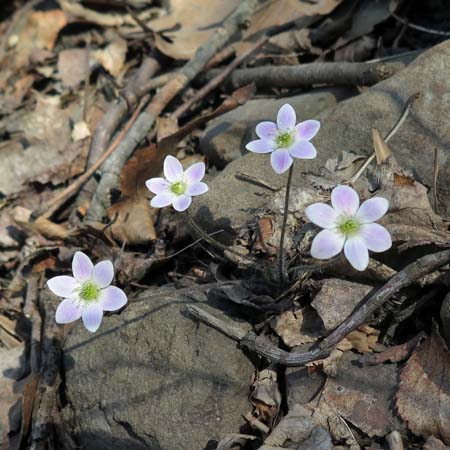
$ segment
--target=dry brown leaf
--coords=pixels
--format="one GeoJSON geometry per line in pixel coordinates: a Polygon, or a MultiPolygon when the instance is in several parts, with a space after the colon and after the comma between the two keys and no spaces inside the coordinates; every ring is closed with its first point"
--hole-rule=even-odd
{"type": "Polygon", "coordinates": [[[12,34],[9,39],[10,45],[15,43],[14,54],[14,61],[16,68],[18,68],[28,64],[30,56],[38,49],[52,50],[55,44],[59,32],[67,23],[67,18],[64,12],[59,9],[53,9],[46,11],[32,11],[29,15],[25,24],[18,34],[12,34]]]}
{"type": "Polygon", "coordinates": [[[325,279],[319,292],[314,299],[311,305],[316,310],[323,322],[327,331],[331,331],[335,328],[349,316],[359,302],[372,290],[371,286],[361,284],[339,279],[325,279]]]}
{"type": "Polygon", "coordinates": [[[127,50],[127,44],[125,40],[117,36],[114,40],[103,49],[97,50],[92,51],[91,59],[93,59],[106,69],[112,76],[116,77],[120,74],[123,69],[125,61],[127,50]]]}
{"type": "Polygon", "coordinates": [[[368,353],[372,353],[377,346],[379,331],[366,325],[364,325],[355,330],[349,333],[345,338],[352,344],[352,348],[358,352],[364,354],[368,353]]]}
{"type": "Polygon", "coordinates": [[[373,128],[372,131],[372,136],[373,142],[377,163],[381,164],[391,155],[391,151],[383,138],[380,133],[377,129],[373,128]]]}
{"type": "Polygon", "coordinates": [[[250,396],[250,400],[256,409],[256,416],[257,418],[270,426],[272,425],[273,421],[278,415],[282,399],[277,380],[277,372],[269,368],[258,372],[257,378],[252,384],[252,392],[250,396]]]}
{"type": "Polygon", "coordinates": [[[329,377],[322,393],[323,400],[335,411],[345,419],[370,436],[384,436],[390,431],[397,429],[399,425],[395,419],[391,410],[391,399],[397,384],[397,371],[395,365],[386,365],[374,367],[359,367],[355,362],[355,356],[348,352],[341,359],[338,365],[338,370],[335,378],[329,377]]]}
{"type": "Polygon", "coordinates": [[[89,69],[88,50],[86,49],[66,49],[59,52],[58,55],[57,67],[59,76],[64,86],[70,88],[77,88],[86,78],[87,73],[89,69]]]}
{"type": "Polygon", "coordinates": [[[433,436],[443,440],[446,445],[450,445],[450,354],[443,340],[435,329],[429,338],[417,347],[401,372],[399,388],[396,397],[396,404],[399,414],[407,423],[409,428],[413,433],[424,437],[433,436]]]}
{"type": "Polygon", "coordinates": [[[190,59],[194,54],[198,47],[204,44],[227,17],[233,12],[240,2],[236,0],[222,1],[224,0],[210,0],[206,8],[203,0],[172,0],[170,3],[170,12],[166,15],[155,19],[148,22],[149,27],[154,31],[171,30],[164,33],[165,39],[158,33],[156,36],[155,44],[161,52],[175,59],[190,59]]]}
{"type": "Polygon", "coordinates": [[[297,346],[307,343],[315,342],[318,338],[324,334],[323,324],[318,316],[311,308],[306,307],[295,311],[286,311],[272,319],[271,326],[278,335],[282,338],[284,343],[291,348],[297,346]]]}
{"type": "Polygon", "coordinates": [[[157,142],[159,142],[163,139],[174,134],[179,131],[178,120],[172,116],[167,117],[159,117],[156,122],[157,136],[157,142]]]}
{"type": "Polygon", "coordinates": [[[42,218],[38,218],[34,221],[30,220],[32,212],[26,208],[17,205],[12,212],[12,217],[15,222],[29,231],[35,233],[40,234],[45,237],[52,240],[63,240],[69,237],[71,235],[66,228],[47,219],[42,218]]]}
{"type": "Polygon", "coordinates": [[[113,224],[106,230],[114,239],[131,244],[141,244],[156,239],[156,235],[153,224],[156,217],[157,211],[150,207],[148,199],[150,195],[145,185],[145,181],[150,178],[159,176],[161,171],[162,165],[165,155],[161,152],[159,152],[156,146],[152,144],[148,147],[137,150],[134,155],[126,164],[122,170],[121,175],[121,183],[120,187],[122,194],[122,199],[118,202],[112,205],[108,210],[108,216],[113,224]]]}

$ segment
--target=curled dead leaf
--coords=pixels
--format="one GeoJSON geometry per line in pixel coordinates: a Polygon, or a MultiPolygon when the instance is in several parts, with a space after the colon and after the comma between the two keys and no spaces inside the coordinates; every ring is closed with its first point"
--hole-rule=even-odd
{"type": "Polygon", "coordinates": [[[396,395],[396,404],[399,414],[407,423],[409,428],[414,434],[425,437],[432,436],[442,439],[446,445],[450,445],[450,354],[442,338],[435,329],[429,338],[417,347],[401,372],[399,388],[396,395]]]}

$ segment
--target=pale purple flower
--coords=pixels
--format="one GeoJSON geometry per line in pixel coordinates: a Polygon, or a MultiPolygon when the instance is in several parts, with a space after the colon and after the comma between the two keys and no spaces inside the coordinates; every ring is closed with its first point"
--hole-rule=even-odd
{"type": "Polygon", "coordinates": [[[280,109],[277,116],[277,123],[268,121],[260,122],[256,127],[256,133],[259,139],[250,142],[246,145],[246,149],[256,153],[271,153],[271,164],[274,171],[280,174],[288,170],[291,166],[293,162],[293,158],[308,159],[314,159],[317,154],[316,148],[310,141],[318,133],[320,126],[320,122],[315,120],[309,120],[296,124],[296,114],[294,108],[288,104],[284,104],[280,109]]]}
{"type": "Polygon", "coordinates": [[[81,317],[85,326],[89,331],[94,332],[99,328],[103,317],[103,311],[115,311],[123,307],[127,302],[127,297],[122,289],[110,285],[114,276],[114,270],[112,262],[108,260],[99,262],[94,266],[89,257],[78,250],[73,257],[72,266],[73,277],[69,276],[56,276],[47,281],[48,288],[56,295],[64,298],[57,308],[55,317],[56,323],[63,324],[73,322],[81,317]]]}
{"type": "Polygon", "coordinates": [[[153,198],[150,203],[152,207],[160,208],[172,205],[175,210],[180,211],[185,211],[190,205],[192,201],[192,196],[200,195],[207,192],[208,188],[207,184],[201,181],[205,174],[205,164],[202,162],[195,163],[189,167],[185,172],[180,162],[175,157],[168,155],[164,161],[164,174],[165,178],[153,178],[146,181],[146,186],[152,193],[157,194],[153,198]]]}
{"type": "Polygon", "coordinates": [[[374,197],[365,201],[359,207],[359,198],[357,192],[349,186],[340,185],[334,188],[331,195],[332,207],[324,203],[316,203],[309,206],[305,209],[306,215],[310,221],[324,229],[317,234],[312,243],[311,254],[316,259],[328,259],[333,257],[344,249],[344,254],[352,266],[361,272],[367,268],[369,260],[368,250],[375,252],[383,252],[391,248],[392,242],[389,232],[382,226],[374,222],[378,220],[387,212],[389,205],[388,200],[382,197],[374,197]]]}

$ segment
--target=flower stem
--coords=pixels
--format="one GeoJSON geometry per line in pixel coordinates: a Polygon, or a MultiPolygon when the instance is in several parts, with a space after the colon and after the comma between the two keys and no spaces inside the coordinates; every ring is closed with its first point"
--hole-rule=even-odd
{"type": "Polygon", "coordinates": [[[186,210],[185,215],[189,224],[194,231],[204,240],[213,246],[223,251],[226,251],[245,259],[254,263],[254,262],[245,255],[240,253],[221,243],[216,240],[209,235],[195,222],[193,218],[190,214],[188,210],[186,210]]]}
{"type": "Polygon", "coordinates": [[[281,233],[278,255],[279,267],[279,281],[282,285],[286,280],[286,276],[284,268],[284,244],[288,213],[289,201],[290,193],[293,171],[293,166],[292,164],[289,170],[288,175],[286,186],[285,200],[284,205],[284,213],[282,226],[281,233]]]}

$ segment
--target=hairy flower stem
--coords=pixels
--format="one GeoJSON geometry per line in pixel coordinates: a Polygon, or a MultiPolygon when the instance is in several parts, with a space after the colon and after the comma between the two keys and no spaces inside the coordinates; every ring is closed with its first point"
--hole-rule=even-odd
{"type": "Polygon", "coordinates": [[[255,263],[245,255],[242,254],[219,242],[206,233],[194,220],[190,214],[188,210],[185,210],[185,216],[189,224],[194,231],[204,240],[213,246],[223,251],[226,251],[245,259],[250,262],[255,263]]]}
{"type": "Polygon", "coordinates": [[[287,222],[289,202],[290,191],[292,179],[293,171],[293,166],[292,164],[289,170],[288,175],[286,186],[285,200],[284,205],[284,213],[282,226],[281,233],[278,255],[279,271],[279,281],[282,286],[286,281],[286,273],[284,269],[284,242],[287,222]]]}

